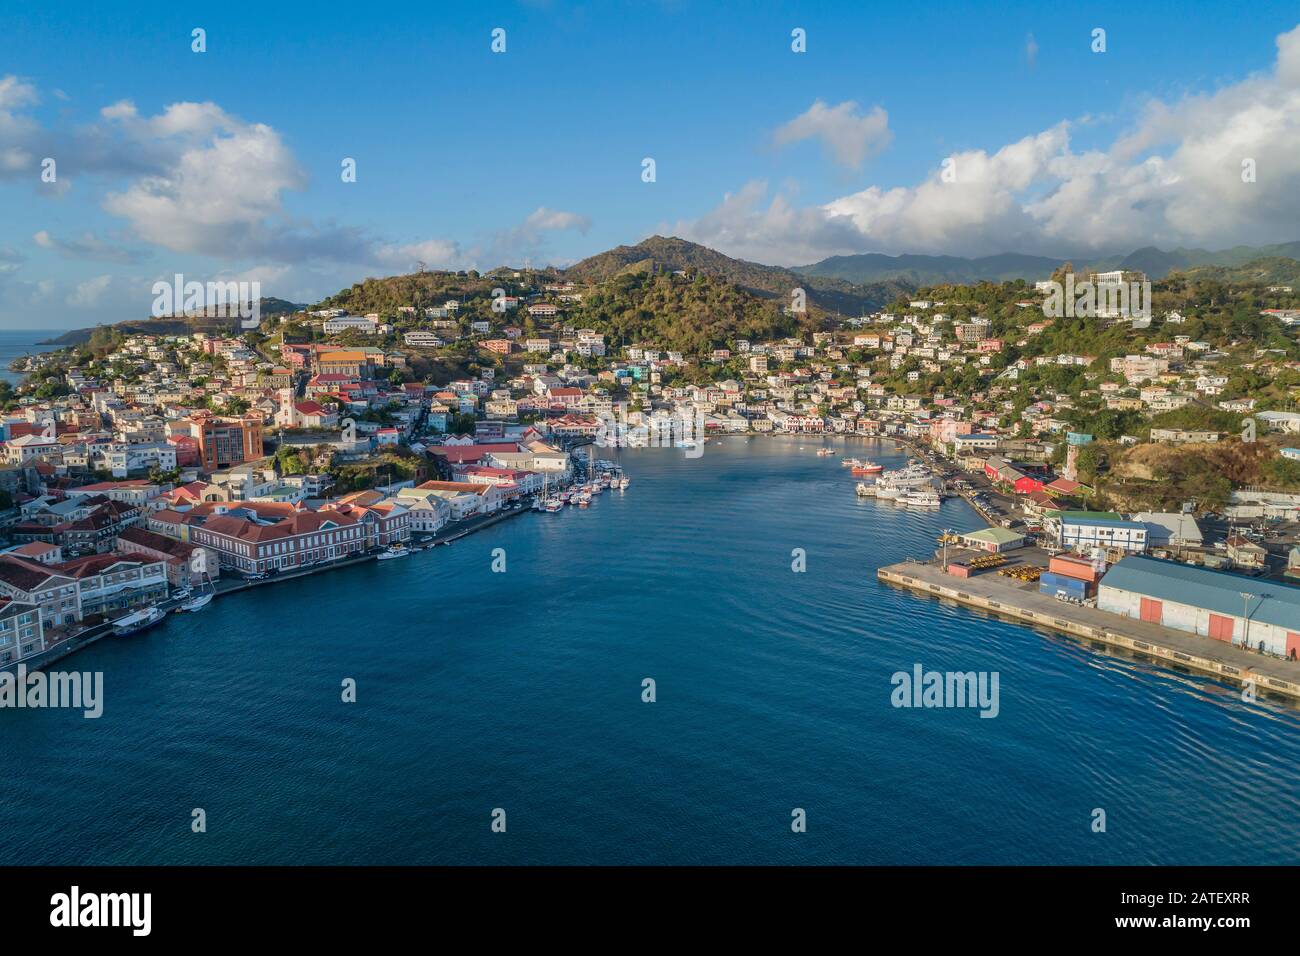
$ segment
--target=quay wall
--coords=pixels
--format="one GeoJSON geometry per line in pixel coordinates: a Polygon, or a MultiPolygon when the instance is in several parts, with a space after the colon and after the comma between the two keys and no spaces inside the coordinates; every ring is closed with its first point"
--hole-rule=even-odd
{"type": "Polygon", "coordinates": [[[1239,687],[1253,681],[1257,693],[1278,695],[1300,704],[1300,664],[1274,659],[1209,639],[1087,607],[1068,604],[986,576],[974,579],[960,579],[946,575],[940,567],[911,561],[880,568],[876,575],[883,583],[976,608],[1017,622],[1041,626],[1058,632],[1115,647],[1178,668],[1195,671],[1239,687]]]}

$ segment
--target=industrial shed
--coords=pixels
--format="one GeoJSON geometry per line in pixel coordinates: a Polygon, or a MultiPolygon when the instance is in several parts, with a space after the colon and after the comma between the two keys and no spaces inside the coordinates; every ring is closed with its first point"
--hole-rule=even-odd
{"type": "Polygon", "coordinates": [[[1240,645],[1247,642],[1250,647],[1290,658],[1300,656],[1300,588],[1277,582],[1260,580],[1142,556],[1130,556],[1117,563],[1101,580],[1097,603],[1099,609],[1240,645]]]}

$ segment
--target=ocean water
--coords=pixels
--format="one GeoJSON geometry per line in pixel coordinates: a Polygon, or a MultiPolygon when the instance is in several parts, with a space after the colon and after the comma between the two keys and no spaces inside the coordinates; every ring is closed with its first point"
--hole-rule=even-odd
{"type": "Polygon", "coordinates": [[[25,355],[54,350],[55,346],[41,345],[37,343],[56,337],[66,330],[55,329],[49,330],[12,330],[0,329],[0,379],[16,385],[22,381],[23,374],[9,370],[9,364],[15,359],[25,355]]]}
{"type": "MultiPolygon", "coordinates": [[[[979,519],[960,500],[923,514],[856,497],[846,468],[812,453],[822,439],[726,439],[693,460],[666,448],[622,452],[632,487],[600,496],[589,510],[516,517],[443,548],[233,595],[136,637],[102,641],[62,666],[104,673],[105,714],[95,721],[70,711],[0,710],[0,863],[490,863],[1283,864],[1300,858],[1300,715],[1281,707],[1243,704],[1232,689],[877,584],[878,566],[930,551],[941,528],[976,528],[979,519]],[[927,669],[999,672],[1000,714],[990,720],[969,709],[893,708],[891,675],[920,663],[927,669]],[[357,703],[340,701],[343,679],[356,679],[357,703]],[[206,811],[207,833],[191,832],[192,809],[206,811]],[[793,809],[806,810],[807,833],[791,832],[793,809]],[[641,702],[645,677],[656,681],[656,703],[641,702]],[[495,808],[506,811],[506,833],[490,830],[495,808]],[[1092,833],[1093,810],[1106,811],[1106,833],[1092,833]],[[805,550],[806,572],[792,571],[794,548],[805,550]],[[494,549],[504,549],[506,572],[492,572],[494,549]]],[[[825,440],[840,452],[901,463],[892,443],[825,440]]]]}

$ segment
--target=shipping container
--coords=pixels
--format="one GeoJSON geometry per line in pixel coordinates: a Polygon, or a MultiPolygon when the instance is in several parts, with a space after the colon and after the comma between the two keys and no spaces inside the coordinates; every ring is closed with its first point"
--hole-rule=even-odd
{"type": "Polygon", "coordinates": [[[1065,555],[1055,555],[1050,558],[1049,565],[1049,571],[1056,574],[1092,583],[1098,579],[1098,573],[1091,560],[1065,555]]]}
{"type": "Polygon", "coordinates": [[[971,574],[971,570],[967,565],[956,562],[950,562],[947,567],[948,574],[959,578],[969,578],[971,574]]]}
{"type": "Polygon", "coordinates": [[[1092,589],[1092,583],[1050,572],[1044,572],[1039,579],[1039,592],[1054,596],[1061,592],[1065,593],[1069,597],[1081,600],[1089,596],[1092,589]]]}

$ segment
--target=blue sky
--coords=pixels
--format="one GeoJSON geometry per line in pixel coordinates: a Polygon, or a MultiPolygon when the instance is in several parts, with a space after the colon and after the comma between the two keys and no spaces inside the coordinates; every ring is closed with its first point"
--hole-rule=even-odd
{"type": "Polygon", "coordinates": [[[138,5],[129,17],[79,3],[7,5],[0,23],[0,328],[79,326],[147,315],[152,281],[181,271],[189,278],[259,278],[264,294],[311,301],[366,276],[407,271],[418,258],[432,267],[487,268],[503,262],[562,263],[658,232],[678,234],[756,261],[795,264],[847,252],[990,254],[1006,251],[1057,254],[1300,239],[1300,33],[1287,40],[1300,21],[1294,4],[1148,4],[816,4],[536,3],[138,5]],[[57,160],[58,182],[41,183],[40,160],[57,160]],[[340,182],[340,162],[356,159],[357,182],[340,182]],[[793,28],[807,30],[807,53],[791,52],[793,28]],[[506,29],[506,53],[492,54],[490,32],[506,29]],[[190,51],[195,27],[206,30],[207,52],[190,51]],[[1106,29],[1105,53],[1090,50],[1096,27],[1106,29]],[[656,182],[641,181],[644,157],[656,162],[656,182]],[[1242,183],[1242,160],[1257,162],[1257,179],[1242,183]],[[944,158],[955,163],[952,181],[941,179],[944,158]]]}

